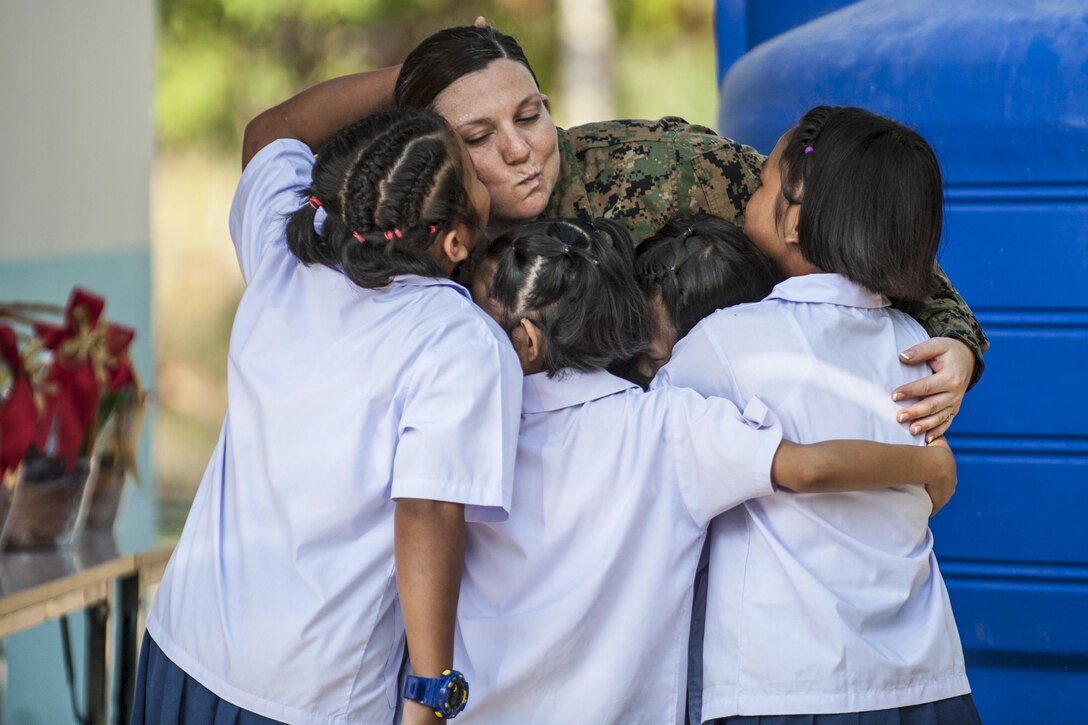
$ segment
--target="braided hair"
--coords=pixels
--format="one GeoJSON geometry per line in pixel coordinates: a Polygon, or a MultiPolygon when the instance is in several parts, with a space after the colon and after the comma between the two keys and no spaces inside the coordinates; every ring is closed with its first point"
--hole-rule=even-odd
{"type": "Polygon", "coordinates": [[[501,325],[509,332],[524,319],[529,319],[543,332],[542,361],[549,378],[567,369],[592,372],[640,353],[645,345],[646,306],[633,275],[633,246],[625,229],[611,221],[550,220],[523,224],[497,238],[483,253],[478,265],[482,273],[493,275],[488,296],[501,325]]]}
{"type": "Polygon", "coordinates": [[[675,218],[641,244],[636,253],[635,270],[637,280],[648,301],[658,294],[672,324],[677,340],[685,336],[702,319],[718,309],[763,299],[784,276],[773,262],[747,238],[738,226],[729,221],[703,212],[675,218]]]}
{"type": "Polygon", "coordinates": [[[790,205],[800,205],[798,228],[799,246],[803,259],[825,271],[838,273],[874,291],[897,299],[916,300],[926,297],[933,289],[935,260],[939,248],[943,214],[942,176],[934,150],[918,133],[897,122],[859,108],[820,106],[807,111],[790,134],[781,157],[782,194],[775,209],[778,219],[790,205]]]}
{"type": "Polygon", "coordinates": [[[432,250],[440,234],[460,224],[479,234],[486,223],[473,208],[465,184],[467,170],[454,133],[438,115],[424,110],[395,109],[361,119],[340,130],[321,147],[313,167],[311,185],[302,193],[311,199],[289,217],[287,228],[288,247],[303,263],[342,268],[346,276],[361,287],[376,288],[388,285],[395,275],[445,276],[432,250]],[[315,228],[315,219],[319,206],[328,214],[320,233],[315,228]]]}

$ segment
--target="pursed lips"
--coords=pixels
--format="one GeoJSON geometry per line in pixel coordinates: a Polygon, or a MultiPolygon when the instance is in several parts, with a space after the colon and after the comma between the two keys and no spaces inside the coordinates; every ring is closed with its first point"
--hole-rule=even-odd
{"type": "Polygon", "coordinates": [[[517,183],[517,187],[518,186],[529,184],[534,182],[540,177],[540,173],[541,172],[537,171],[527,176],[517,183]]]}

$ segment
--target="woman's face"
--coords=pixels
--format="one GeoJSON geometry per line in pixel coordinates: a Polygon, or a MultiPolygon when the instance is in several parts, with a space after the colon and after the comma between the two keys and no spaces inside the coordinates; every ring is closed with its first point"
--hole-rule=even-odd
{"type": "Polygon", "coordinates": [[[559,159],[556,128],[550,116],[547,97],[540,93],[528,69],[516,61],[499,58],[482,70],[465,75],[446,88],[435,100],[435,110],[447,120],[468,146],[477,174],[491,196],[491,219],[497,223],[533,220],[542,214],[558,179],[559,159]]]}

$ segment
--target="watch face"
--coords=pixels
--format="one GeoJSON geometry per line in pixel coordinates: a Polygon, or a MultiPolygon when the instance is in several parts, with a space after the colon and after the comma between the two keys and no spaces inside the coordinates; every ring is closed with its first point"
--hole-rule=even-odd
{"type": "Polygon", "coordinates": [[[467,701],[468,695],[468,687],[466,682],[462,676],[458,675],[450,679],[446,685],[446,698],[445,702],[447,710],[454,712],[458,712],[463,708],[467,701]]]}

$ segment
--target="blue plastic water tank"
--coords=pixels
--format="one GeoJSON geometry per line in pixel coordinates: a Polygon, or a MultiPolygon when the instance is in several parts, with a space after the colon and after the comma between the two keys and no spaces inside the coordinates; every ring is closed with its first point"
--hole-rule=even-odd
{"type": "MultiPolygon", "coordinates": [[[[754,47],[731,67],[723,80],[719,132],[768,151],[805,110],[817,104],[858,105],[895,118],[919,130],[935,146],[947,184],[947,211],[942,265],[988,331],[992,344],[982,382],[970,393],[949,437],[959,460],[960,486],[952,504],[932,522],[940,564],[950,591],[976,700],[985,723],[1088,723],[1088,388],[1088,3],[1082,1],[948,0],[864,0],[810,21],[811,10],[791,1],[749,0],[750,22],[766,16],[788,29],[790,13],[810,13],[793,28],[754,47]]],[[[719,30],[723,7],[736,17],[738,0],[719,0],[719,30]]]]}

